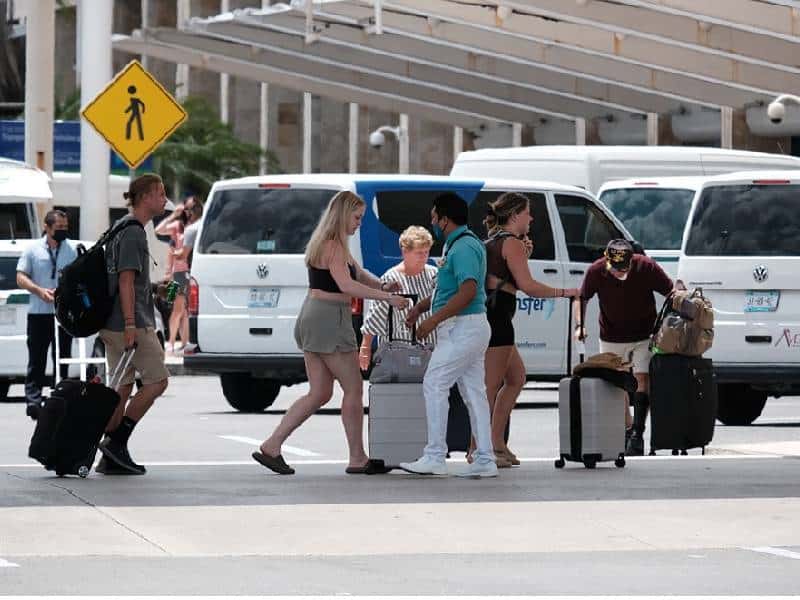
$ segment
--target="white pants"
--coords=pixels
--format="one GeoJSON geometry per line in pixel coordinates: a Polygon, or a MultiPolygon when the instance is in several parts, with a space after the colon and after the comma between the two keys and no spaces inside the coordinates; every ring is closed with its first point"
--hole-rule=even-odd
{"type": "Polygon", "coordinates": [[[449,402],[449,390],[456,383],[469,413],[472,434],[476,441],[476,449],[472,456],[476,463],[495,462],[491,439],[489,404],[487,399],[485,381],[485,355],[491,333],[485,314],[480,314],[452,317],[437,327],[437,342],[424,378],[423,387],[426,405],[428,441],[423,454],[437,460],[444,460],[448,451],[446,437],[449,402]]]}

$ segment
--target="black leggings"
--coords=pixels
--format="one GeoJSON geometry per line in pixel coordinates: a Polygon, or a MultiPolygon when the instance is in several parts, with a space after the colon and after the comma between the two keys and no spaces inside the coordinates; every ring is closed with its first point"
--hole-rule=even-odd
{"type": "Polygon", "coordinates": [[[489,343],[489,347],[513,346],[515,342],[515,336],[513,324],[513,320],[516,310],[516,295],[500,290],[491,290],[487,289],[487,319],[491,328],[491,335],[489,343]]]}

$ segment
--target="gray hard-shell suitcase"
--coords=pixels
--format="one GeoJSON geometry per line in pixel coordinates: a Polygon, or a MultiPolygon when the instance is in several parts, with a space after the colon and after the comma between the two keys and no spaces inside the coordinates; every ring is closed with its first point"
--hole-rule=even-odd
{"type": "Polygon", "coordinates": [[[422,456],[427,440],[427,426],[425,402],[421,383],[389,383],[385,384],[371,384],[369,388],[369,411],[368,424],[369,456],[372,461],[382,461],[386,468],[397,468],[401,462],[412,462],[422,456]]]}
{"type": "MultiPolygon", "coordinates": [[[[582,462],[586,468],[594,468],[598,462],[613,461],[617,467],[624,467],[625,423],[624,419],[625,401],[625,391],[602,379],[598,378],[571,376],[572,312],[570,305],[568,323],[568,376],[560,381],[558,409],[559,417],[559,457],[555,462],[555,468],[563,468],[566,461],[582,462]]],[[[582,347],[580,361],[584,360],[582,347]]],[[[581,315],[583,315],[583,306],[581,301],[581,315]]]]}

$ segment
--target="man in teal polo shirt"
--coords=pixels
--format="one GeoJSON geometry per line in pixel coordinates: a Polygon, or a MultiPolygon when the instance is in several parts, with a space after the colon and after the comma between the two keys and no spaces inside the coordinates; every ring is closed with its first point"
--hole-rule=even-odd
{"type": "Polygon", "coordinates": [[[437,277],[437,286],[433,297],[421,301],[409,311],[408,324],[412,325],[423,312],[432,307],[432,315],[417,326],[417,337],[424,340],[435,327],[437,334],[437,343],[424,378],[423,391],[425,396],[428,432],[428,442],[421,458],[411,463],[401,463],[399,467],[413,474],[448,475],[445,459],[448,450],[446,440],[449,389],[456,383],[468,409],[476,447],[471,465],[454,475],[466,477],[494,477],[498,474],[491,442],[490,416],[485,384],[484,359],[490,336],[490,329],[485,312],[486,253],[483,243],[467,228],[468,210],[466,202],[454,193],[437,196],[431,214],[434,236],[445,241],[437,277]]]}

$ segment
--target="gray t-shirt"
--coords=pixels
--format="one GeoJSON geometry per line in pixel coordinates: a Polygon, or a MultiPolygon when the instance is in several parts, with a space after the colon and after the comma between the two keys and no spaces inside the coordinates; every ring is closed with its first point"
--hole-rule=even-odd
{"type": "Polygon", "coordinates": [[[184,239],[183,241],[184,247],[192,248],[193,249],[195,245],[199,226],[199,220],[190,225],[185,228],[184,233],[184,239]]]}
{"type": "MultiPolygon", "coordinates": [[[[155,328],[154,302],[150,277],[149,258],[147,239],[144,228],[132,224],[116,234],[106,248],[106,262],[111,293],[116,295],[113,309],[105,327],[112,331],[124,331],[125,324],[118,291],[119,273],[128,270],[135,270],[134,286],[135,298],[134,313],[136,328],[155,328]]],[[[133,220],[133,215],[125,215],[114,224],[115,228],[124,221],[133,220]]]]}

